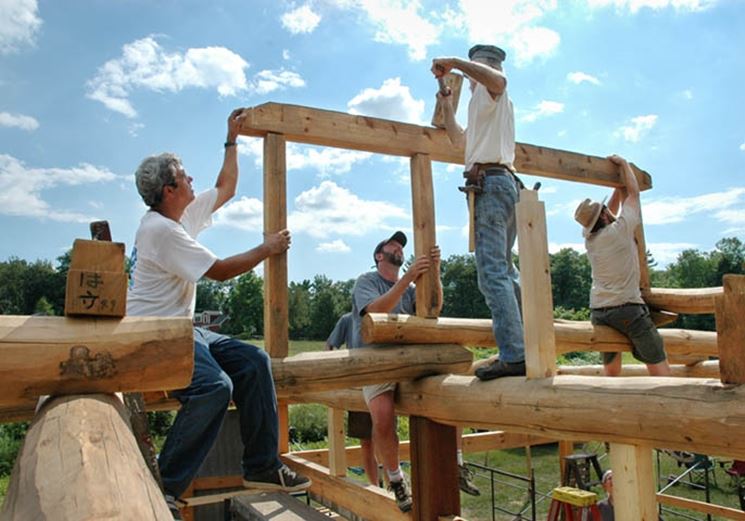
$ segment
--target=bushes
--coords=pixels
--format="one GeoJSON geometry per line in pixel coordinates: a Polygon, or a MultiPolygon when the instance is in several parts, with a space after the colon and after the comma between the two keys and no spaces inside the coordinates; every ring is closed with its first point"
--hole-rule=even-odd
{"type": "Polygon", "coordinates": [[[0,425],[0,476],[5,476],[11,473],[13,466],[24,437],[28,428],[28,422],[20,422],[0,425]]]}

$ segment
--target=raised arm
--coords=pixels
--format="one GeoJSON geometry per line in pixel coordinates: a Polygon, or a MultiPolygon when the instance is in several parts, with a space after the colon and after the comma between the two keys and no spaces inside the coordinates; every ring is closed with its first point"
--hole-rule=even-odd
{"type": "Polygon", "coordinates": [[[367,305],[364,310],[366,313],[375,312],[386,313],[392,311],[400,300],[411,283],[415,281],[418,277],[429,269],[432,263],[429,256],[423,255],[418,257],[400,279],[385,293],[381,295],[367,305]]]}
{"type": "Polygon", "coordinates": [[[493,98],[501,94],[505,91],[507,81],[505,75],[500,71],[492,67],[485,64],[455,57],[442,57],[433,59],[431,70],[436,77],[442,76],[454,68],[459,70],[471,79],[485,86],[493,98]]]}
{"type": "Polygon", "coordinates": [[[637,180],[628,162],[623,158],[617,155],[611,155],[608,159],[615,164],[619,166],[621,179],[624,184],[625,197],[623,199],[623,203],[625,204],[629,203],[639,205],[640,197],[640,192],[637,180]]]}
{"type": "Polygon", "coordinates": [[[221,207],[235,195],[236,191],[239,173],[237,155],[237,145],[236,141],[241,121],[244,116],[244,109],[235,109],[230,115],[228,119],[228,130],[225,145],[225,152],[223,164],[217,178],[215,186],[218,193],[213,212],[221,207]]]}
{"type": "Polygon", "coordinates": [[[456,146],[461,147],[465,146],[465,133],[463,128],[459,125],[455,119],[455,115],[452,104],[452,95],[445,96],[439,92],[437,94],[437,99],[443,109],[445,128],[447,134],[451,142],[456,146]]]}

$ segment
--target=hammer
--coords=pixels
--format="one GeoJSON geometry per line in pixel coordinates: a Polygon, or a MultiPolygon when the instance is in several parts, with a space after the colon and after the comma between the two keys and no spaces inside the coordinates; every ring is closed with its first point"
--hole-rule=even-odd
{"type": "Polygon", "coordinates": [[[467,194],[469,218],[469,241],[468,250],[470,254],[475,251],[475,195],[483,190],[478,185],[467,185],[465,186],[458,187],[459,191],[463,192],[467,194]]]}

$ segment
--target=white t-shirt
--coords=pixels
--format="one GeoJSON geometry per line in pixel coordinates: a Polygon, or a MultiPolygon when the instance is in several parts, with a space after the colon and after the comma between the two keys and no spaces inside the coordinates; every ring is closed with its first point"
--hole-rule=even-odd
{"type": "Polygon", "coordinates": [[[515,156],[515,133],[513,105],[506,90],[500,95],[493,99],[484,85],[476,83],[468,108],[468,126],[465,132],[465,164],[466,170],[470,170],[474,163],[499,163],[514,169],[513,165],[515,156]]]}
{"type": "Polygon", "coordinates": [[[185,210],[180,223],[165,217],[156,211],[150,210],[143,217],[136,235],[132,258],[132,273],[127,303],[127,315],[142,316],[193,316],[196,298],[196,283],[218,259],[214,254],[195,240],[197,235],[212,224],[211,216],[217,199],[217,189],[211,189],[197,196],[185,210]]]}
{"type": "Polygon", "coordinates": [[[622,305],[628,303],[644,303],[639,287],[640,279],[640,270],[638,252],[633,236],[635,228],[641,221],[639,208],[633,204],[624,204],[619,219],[593,234],[586,235],[585,244],[592,269],[592,285],[590,297],[590,308],[597,308],[622,305]]]}

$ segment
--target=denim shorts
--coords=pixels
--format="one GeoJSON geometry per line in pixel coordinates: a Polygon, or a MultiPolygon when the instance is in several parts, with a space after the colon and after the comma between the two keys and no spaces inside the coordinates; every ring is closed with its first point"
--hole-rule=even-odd
{"type": "MultiPolygon", "coordinates": [[[[593,325],[603,325],[611,327],[628,337],[632,344],[632,353],[636,359],[646,364],[656,364],[662,362],[666,359],[663,342],[651,318],[648,307],[643,304],[630,304],[621,305],[617,307],[591,310],[591,321],[593,325]]],[[[617,352],[603,353],[603,361],[606,365],[612,362],[618,353],[617,352]]]]}

